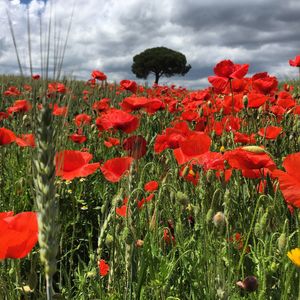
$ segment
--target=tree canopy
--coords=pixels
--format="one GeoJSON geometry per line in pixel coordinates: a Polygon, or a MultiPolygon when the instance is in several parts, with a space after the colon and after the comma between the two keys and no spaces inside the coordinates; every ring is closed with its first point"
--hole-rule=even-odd
{"type": "Polygon", "coordinates": [[[146,79],[150,73],[155,74],[155,83],[158,83],[160,77],[164,76],[169,77],[173,76],[177,74],[184,76],[191,68],[191,66],[187,65],[187,61],[185,55],[181,53],[165,47],[156,47],[147,49],[139,54],[134,56],[133,59],[132,71],[136,76],[137,78],[141,78],[146,79]]]}

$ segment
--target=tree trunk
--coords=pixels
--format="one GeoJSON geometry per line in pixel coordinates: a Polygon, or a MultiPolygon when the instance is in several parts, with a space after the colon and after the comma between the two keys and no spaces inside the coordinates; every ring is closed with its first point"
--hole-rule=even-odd
{"type": "Polygon", "coordinates": [[[160,74],[159,73],[155,73],[155,82],[153,83],[158,84],[159,78],[160,78],[160,74]]]}

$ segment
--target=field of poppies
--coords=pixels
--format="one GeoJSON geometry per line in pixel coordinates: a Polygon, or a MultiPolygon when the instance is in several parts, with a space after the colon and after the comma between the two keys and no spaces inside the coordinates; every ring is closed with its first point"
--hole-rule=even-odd
{"type": "MultiPolygon", "coordinates": [[[[208,77],[210,87],[200,90],[190,91],[183,87],[155,85],[147,88],[129,80],[123,80],[118,84],[109,84],[105,74],[97,70],[92,71],[90,79],[85,82],[66,80],[59,82],[47,81],[37,74],[30,78],[1,76],[0,129],[0,299],[223,299],[300,299],[300,213],[300,86],[298,81],[279,84],[277,78],[265,72],[247,77],[249,65],[239,65],[224,59],[213,68],[214,76],[208,77]]],[[[300,55],[289,62],[292,67],[300,67],[300,55]]]]}

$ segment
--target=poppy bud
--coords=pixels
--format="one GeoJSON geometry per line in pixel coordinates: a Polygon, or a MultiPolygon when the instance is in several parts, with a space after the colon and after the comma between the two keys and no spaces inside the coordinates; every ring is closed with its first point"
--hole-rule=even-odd
{"type": "Polygon", "coordinates": [[[271,264],[270,269],[271,272],[276,272],[278,268],[279,264],[277,264],[274,260],[271,264]]]}
{"type": "Polygon", "coordinates": [[[269,210],[268,212],[268,208],[265,213],[263,215],[260,221],[260,226],[261,230],[264,230],[265,229],[267,225],[269,210]]]}
{"type": "Polygon", "coordinates": [[[245,291],[250,293],[256,291],[258,287],[258,282],[256,277],[254,276],[247,276],[243,281],[239,281],[235,284],[245,291]]]}
{"type": "Polygon", "coordinates": [[[92,278],[96,276],[96,271],[94,270],[87,272],[86,276],[88,277],[86,278],[92,278]]]}
{"type": "Polygon", "coordinates": [[[261,153],[265,153],[265,149],[264,149],[261,147],[254,145],[252,146],[245,146],[240,149],[242,149],[249,152],[258,153],[256,154],[261,153]]]}
{"type": "Polygon", "coordinates": [[[177,191],[176,196],[176,201],[177,199],[180,203],[185,204],[186,204],[188,200],[188,196],[184,193],[180,191],[177,191]]]}
{"type": "Polygon", "coordinates": [[[277,241],[278,247],[278,248],[281,253],[284,252],[287,242],[286,234],[283,232],[279,237],[277,241]]]}
{"type": "Polygon", "coordinates": [[[213,210],[210,208],[207,213],[206,216],[206,222],[209,223],[211,221],[213,213],[213,210]]]}
{"type": "Polygon", "coordinates": [[[248,105],[248,97],[249,96],[245,95],[243,97],[243,103],[245,107],[246,109],[248,105]]]}
{"type": "Polygon", "coordinates": [[[111,243],[112,245],[113,240],[113,236],[111,234],[107,234],[105,241],[106,246],[109,247],[110,247],[111,243]]]}

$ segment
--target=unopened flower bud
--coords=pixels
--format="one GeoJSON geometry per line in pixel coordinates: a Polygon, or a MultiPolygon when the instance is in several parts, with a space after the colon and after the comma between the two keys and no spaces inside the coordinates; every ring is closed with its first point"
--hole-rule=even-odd
{"type": "Polygon", "coordinates": [[[282,233],[279,237],[277,241],[279,251],[282,252],[284,252],[287,242],[286,234],[284,233],[282,233]]]}

